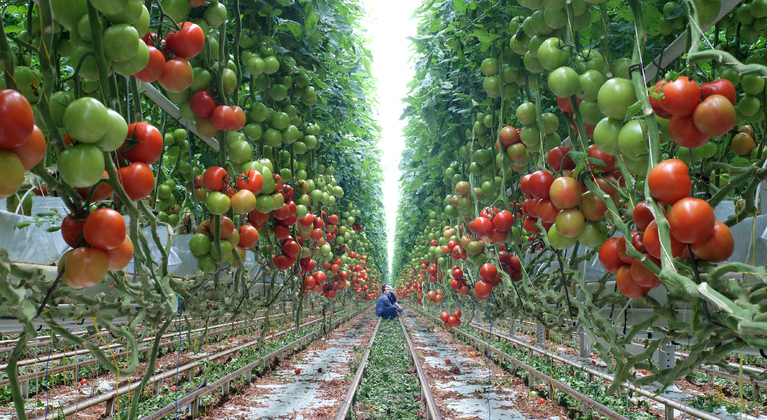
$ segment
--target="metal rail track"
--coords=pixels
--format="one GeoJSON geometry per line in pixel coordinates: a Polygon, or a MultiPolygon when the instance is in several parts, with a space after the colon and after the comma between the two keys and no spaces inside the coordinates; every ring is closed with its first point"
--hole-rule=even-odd
{"type": "MultiPolygon", "coordinates": [[[[627,420],[627,418],[586,396],[564,384],[554,379],[495,347],[491,346],[477,338],[459,329],[455,328],[451,330],[458,335],[460,339],[472,343],[473,346],[482,349],[488,350],[499,357],[506,360],[528,372],[530,380],[530,387],[534,387],[535,378],[547,383],[549,387],[549,395],[554,396],[556,390],[560,391],[581,402],[585,412],[593,410],[606,417],[615,420],[627,420]]],[[[441,325],[441,321],[434,316],[416,307],[416,311],[422,314],[428,319],[436,324],[441,325]]]]}
{"type": "Polygon", "coordinates": [[[407,343],[409,353],[415,366],[421,387],[421,396],[426,408],[426,416],[427,420],[441,420],[441,416],[437,407],[435,400],[428,383],[426,376],[419,359],[412,341],[401,317],[399,318],[400,324],[407,343]]]}
{"type": "MultiPolygon", "coordinates": [[[[313,337],[320,332],[317,330],[291,343],[250,364],[204,388],[193,392],[178,400],[179,407],[194,402],[191,406],[193,417],[196,417],[199,406],[199,401],[201,396],[221,387],[226,383],[225,392],[229,388],[228,384],[234,379],[243,375],[250,380],[252,369],[273,358],[279,356],[297,342],[304,340],[308,337],[313,337]]],[[[92,397],[61,409],[46,416],[39,416],[34,420],[50,420],[68,416],[106,401],[105,417],[112,414],[117,398],[134,390],[139,387],[141,380],[119,387],[112,391],[92,397]]],[[[157,394],[161,382],[178,374],[183,374],[188,381],[194,377],[194,369],[204,365],[205,360],[198,360],[181,365],[174,369],[152,376],[148,383],[157,394]]],[[[209,360],[216,360],[250,347],[256,346],[259,340],[257,339],[241,345],[230,348],[210,356],[209,360]]],[[[175,405],[170,405],[144,418],[153,419],[161,418],[175,410],[175,405]]],[[[294,327],[290,327],[280,331],[270,334],[266,337],[270,339],[282,336],[294,327]]],[[[307,327],[322,321],[321,318],[301,324],[301,327],[307,327]]],[[[337,325],[342,321],[338,320],[330,324],[337,325]]],[[[349,314],[342,318],[347,319],[353,314],[349,314]]]]}
{"type": "MultiPolygon", "coordinates": [[[[216,391],[220,388],[225,396],[229,393],[231,382],[243,376],[248,383],[252,381],[252,370],[266,366],[272,359],[281,359],[286,355],[292,355],[299,349],[304,347],[318,336],[322,331],[316,330],[272,352],[201,389],[194,391],[179,399],[176,404],[171,404],[149,415],[142,418],[141,420],[157,420],[176,412],[176,406],[182,407],[179,411],[187,411],[183,409],[188,406],[192,419],[198,417],[199,411],[200,400],[203,395],[216,391]]],[[[342,323],[362,313],[370,307],[366,307],[350,313],[331,323],[330,328],[333,329],[342,323]]]]}
{"type": "MultiPolygon", "coordinates": [[[[93,358],[46,369],[19,376],[19,381],[22,385],[22,394],[27,398],[29,397],[30,381],[49,375],[70,371],[74,371],[74,382],[78,382],[80,378],[79,371],[80,368],[101,363],[98,359],[93,358]]],[[[217,336],[231,331],[231,324],[221,324],[210,328],[218,328],[217,331],[208,331],[207,336],[217,336]]],[[[178,343],[178,333],[164,335],[168,340],[159,345],[160,348],[168,347],[178,343]]],[[[238,326],[235,331],[251,328],[261,323],[264,317],[260,317],[250,324],[238,326]]],[[[131,352],[125,351],[110,356],[110,357],[119,358],[129,356],[131,352]]],[[[151,350],[152,346],[147,346],[138,350],[138,353],[145,353],[151,350]]],[[[204,331],[194,335],[191,339],[198,339],[205,335],[204,331]]],[[[8,378],[0,381],[0,386],[7,386],[9,382],[8,378]]],[[[279,318],[285,315],[279,314],[274,317],[279,318]]],[[[193,331],[200,331],[204,329],[192,330],[193,331]]],[[[47,361],[40,360],[41,364],[47,361]]],[[[312,315],[307,313],[307,317],[312,315]]]]}
{"type": "MultiPolygon", "coordinates": [[[[470,325],[475,331],[479,330],[483,333],[492,335],[496,337],[500,340],[509,342],[527,349],[531,352],[539,353],[554,360],[583,370],[592,377],[596,377],[610,382],[614,382],[614,376],[605,373],[594,369],[588,366],[557,355],[553,352],[546,350],[513,338],[501,333],[495,332],[491,332],[484,328],[474,325],[470,325]]],[[[673,409],[683,412],[691,416],[705,420],[720,420],[720,418],[710,413],[703,411],[636,386],[628,382],[623,382],[620,387],[630,390],[664,405],[668,414],[673,409]]],[[[479,339],[459,329],[452,329],[463,337],[474,342],[480,347],[487,348],[487,343],[483,342],[479,339]]],[[[490,345],[490,350],[515,364],[514,358],[494,347],[490,345]]],[[[421,310],[421,307],[416,309],[434,322],[441,323],[436,317],[421,310]]],[[[542,374],[545,378],[542,380],[547,380],[548,376],[542,374]]],[[[556,381],[549,377],[549,381],[556,381]]]]}
{"type": "Polygon", "coordinates": [[[345,420],[349,414],[353,400],[358,390],[362,380],[367,361],[369,357],[371,349],[378,332],[379,327],[381,322],[381,318],[379,318],[375,328],[362,356],[356,372],[350,385],[350,387],[346,395],[342,401],[338,412],[334,420],[345,420]]]}
{"type": "MultiPolygon", "coordinates": [[[[707,383],[711,385],[714,377],[736,381],[742,380],[744,384],[752,385],[752,399],[758,401],[761,397],[761,389],[767,390],[767,381],[755,379],[745,376],[742,378],[738,375],[718,370],[712,366],[702,365],[693,369],[698,372],[707,374],[707,383]]],[[[746,365],[742,366],[743,370],[756,375],[764,375],[767,370],[752,366],[746,365]]],[[[519,326],[520,324],[533,329],[537,326],[534,322],[528,321],[517,321],[519,326]]],[[[470,326],[478,328],[487,334],[488,330],[478,323],[482,321],[473,321],[470,326]]],[[[688,355],[678,351],[674,353],[676,357],[686,359],[688,355]]],[[[741,365],[734,363],[727,363],[728,366],[735,369],[740,369],[741,365]]],[[[552,333],[562,336],[562,334],[551,331],[552,333]]],[[[497,333],[492,334],[497,335],[497,333]]]]}

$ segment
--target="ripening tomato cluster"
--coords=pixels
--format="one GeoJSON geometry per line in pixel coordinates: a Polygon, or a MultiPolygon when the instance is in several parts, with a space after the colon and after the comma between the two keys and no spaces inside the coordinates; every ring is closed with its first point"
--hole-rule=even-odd
{"type": "Polygon", "coordinates": [[[58,263],[58,272],[64,271],[61,279],[63,283],[73,288],[81,288],[94,286],[103,280],[108,271],[116,271],[124,269],[133,257],[134,249],[133,243],[126,233],[125,221],[120,213],[108,207],[102,207],[88,213],[84,210],[80,213],[67,215],[63,221],[61,229],[63,240],[74,249],[66,252],[60,259],[58,263]]]}
{"type": "Polygon", "coordinates": [[[245,251],[254,247],[259,239],[259,234],[257,228],[246,224],[236,229],[233,221],[228,216],[221,216],[220,228],[219,232],[221,255],[213,242],[217,228],[213,220],[207,220],[201,223],[196,234],[189,241],[190,252],[198,259],[198,268],[206,273],[216,269],[218,260],[235,264],[233,252],[237,253],[243,261],[246,256],[245,251]]]}
{"type": "MultiPolygon", "coordinates": [[[[668,159],[655,166],[650,172],[648,179],[648,187],[653,198],[659,203],[669,225],[671,249],[666,251],[673,257],[694,258],[710,262],[722,262],[731,256],[734,250],[734,238],[728,226],[716,220],[713,208],[704,200],[691,197],[692,185],[686,164],[677,159],[668,159]]],[[[615,274],[618,288],[625,295],[632,298],[644,296],[648,291],[660,284],[659,278],[639,260],[626,253],[628,238],[621,237],[608,239],[599,250],[599,260],[609,272],[615,274]]],[[[660,268],[662,250],[657,222],[650,204],[645,201],[636,205],[633,212],[634,223],[639,231],[632,232],[631,243],[635,250],[643,253],[644,259],[650,261],[660,268]]]]}
{"type": "MultiPolygon", "coordinates": [[[[591,191],[581,182],[569,176],[575,164],[567,155],[570,149],[559,145],[550,151],[547,158],[550,167],[556,172],[562,171],[562,175],[556,178],[547,170],[542,169],[521,178],[521,191],[528,199],[522,203],[521,210],[524,215],[523,228],[530,233],[538,233],[538,228],[536,224],[539,219],[547,234],[549,243],[556,249],[567,249],[578,241],[587,246],[593,248],[600,246],[606,239],[607,230],[603,222],[607,211],[607,206],[598,191],[591,191]]],[[[590,161],[591,169],[595,175],[594,184],[607,194],[609,198],[618,203],[618,186],[624,184],[620,172],[615,170],[615,158],[604,153],[595,145],[590,145],[589,150],[589,157],[599,161],[590,161]]]]}
{"type": "Polygon", "coordinates": [[[435,289],[437,290],[432,290],[427,293],[427,297],[429,300],[429,305],[432,306],[436,305],[437,303],[441,303],[444,297],[444,292],[440,289],[435,289]]]}
{"type": "Polygon", "coordinates": [[[180,93],[192,86],[194,75],[192,67],[188,60],[198,55],[204,47],[205,37],[203,29],[195,23],[189,22],[178,23],[178,29],[173,29],[167,33],[165,39],[160,40],[155,33],[147,31],[143,35],[141,39],[148,52],[145,66],[133,75],[139,80],[148,83],[156,81],[169,93],[180,93]]]}
{"type": "Polygon", "coordinates": [[[735,126],[737,119],[735,107],[737,97],[735,86],[730,80],[720,79],[700,85],[685,76],[681,76],[672,82],[662,79],[656,83],[650,101],[654,111],[658,116],[668,119],[668,129],[671,139],[680,146],[688,148],[697,148],[705,145],[712,138],[720,136],[728,132],[735,126]],[[662,95],[659,99],[658,94],[662,89],[662,95]]]}
{"type": "MultiPolygon", "coordinates": [[[[462,314],[460,310],[457,310],[452,313],[452,315],[447,312],[443,312],[440,314],[440,318],[444,324],[445,329],[449,330],[455,327],[459,327],[461,324],[461,318],[462,314]]],[[[450,359],[446,360],[446,364],[450,365],[450,359]]]]}
{"type": "Polygon", "coordinates": [[[33,168],[45,157],[47,144],[42,132],[34,123],[34,116],[31,106],[27,100],[20,92],[10,89],[0,90],[0,145],[0,193],[0,198],[5,198],[14,194],[22,187],[25,177],[25,172],[33,168]]]}

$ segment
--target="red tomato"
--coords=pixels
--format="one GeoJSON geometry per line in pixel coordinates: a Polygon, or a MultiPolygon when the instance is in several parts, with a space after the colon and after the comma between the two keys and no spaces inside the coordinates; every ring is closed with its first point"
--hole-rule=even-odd
{"type": "Polygon", "coordinates": [[[539,228],[536,225],[538,219],[537,218],[529,217],[525,217],[524,221],[523,222],[523,229],[527,232],[531,234],[539,232],[539,228]]]}
{"type": "MultiPolygon", "coordinates": [[[[642,201],[635,206],[633,212],[633,216],[634,222],[638,230],[644,231],[647,227],[655,218],[651,211],[650,203],[646,201],[642,201]]],[[[664,215],[666,214],[665,209],[661,206],[664,215]]]]}
{"type": "Polygon", "coordinates": [[[505,232],[509,230],[512,226],[514,221],[514,217],[511,212],[507,210],[503,210],[497,214],[493,217],[492,222],[494,229],[505,232]]]}
{"type": "Polygon", "coordinates": [[[247,121],[245,112],[238,106],[233,106],[232,109],[234,116],[234,123],[231,129],[233,131],[237,131],[242,129],[245,125],[247,121]]]}
{"type": "Polygon", "coordinates": [[[144,69],[133,75],[137,79],[147,83],[155,82],[163,73],[166,62],[164,54],[152,45],[148,45],[147,47],[149,51],[149,60],[144,69]]]}
{"type": "Polygon", "coordinates": [[[97,248],[80,247],[70,251],[66,255],[64,266],[65,271],[62,277],[62,282],[70,287],[77,289],[97,285],[106,275],[108,270],[109,262],[108,256],[104,250],[97,248]]]}
{"type": "Polygon", "coordinates": [[[166,45],[174,55],[188,59],[194,57],[202,51],[204,46],[205,36],[202,30],[197,24],[189,22],[183,22],[179,24],[180,30],[176,31],[169,31],[165,38],[166,45]]]}
{"type": "Polygon", "coordinates": [[[213,191],[222,191],[229,182],[229,178],[226,169],[219,167],[209,167],[203,175],[203,184],[208,190],[213,191]]]}
{"type": "Polygon", "coordinates": [[[43,134],[35,124],[33,130],[33,131],[29,138],[17,146],[9,150],[18,156],[21,161],[25,171],[29,171],[39,163],[45,156],[47,149],[47,143],[43,134]]]}
{"type": "Polygon", "coordinates": [[[532,174],[525,174],[520,180],[520,189],[522,193],[525,197],[530,198],[532,197],[532,193],[530,192],[529,183],[530,178],[532,174]]]}
{"type": "Polygon", "coordinates": [[[555,172],[559,172],[563,169],[574,169],[576,165],[572,158],[569,155],[565,160],[565,155],[570,151],[570,147],[561,146],[557,146],[550,151],[547,156],[547,160],[549,165],[555,172]]]}
{"type": "Polygon", "coordinates": [[[129,263],[133,257],[134,253],[134,247],[130,238],[126,235],[122,244],[116,248],[106,251],[108,259],[108,271],[118,271],[124,269],[129,263]]]}
{"type": "Polygon", "coordinates": [[[493,223],[488,219],[481,216],[474,219],[471,225],[471,230],[481,237],[489,236],[493,229],[493,223]]]}
{"type": "Polygon", "coordinates": [[[235,116],[232,107],[227,106],[223,105],[218,105],[213,111],[210,117],[211,123],[219,130],[232,130],[235,125],[235,116]]]}
{"type": "MultiPolygon", "coordinates": [[[[100,182],[93,193],[91,197],[91,202],[96,202],[104,200],[108,198],[112,194],[113,190],[110,185],[106,182],[100,182]]],[[[75,189],[81,197],[85,200],[89,197],[90,192],[93,187],[85,187],[81,188],[77,188],[75,189]]],[[[105,169],[102,176],[102,179],[108,179],[108,174],[105,169]]]]}
{"type": "MultiPolygon", "coordinates": [[[[659,233],[656,221],[654,220],[647,226],[643,236],[643,244],[647,252],[654,257],[660,259],[661,257],[661,246],[659,238],[659,233]]],[[[672,236],[670,236],[671,253],[672,257],[676,257],[681,256],[685,249],[685,244],[677,240],[672,236]]]]}
{"type": "Polygon", "coordinates": [[[91,246],[105,250],[109,250],[119,247],[124,241],[126,233],[126,227],[124,219],[120,213],[110,208],[99,208],[91,213],[87,218],[83,227],[83,234],[85,239],[91,246]]]}
{"type": "Polygon", "coordinates": [[[638,298],[646,295],[649,290],[649,288],[638,285],[631,275],[631,267],[628,265],[623,265],[618,270],[616,274],[616,284],[621,293],[630,298],[638,298]]]}
{"type": "Polygon", "coordinates": [[[693,121],[696,128],[706,136],[717,137],[729,132],[735,125],[736,121],[736,113],[733,105],[727,97],[716,94],[708,97],[701,103],[696,108],[693,114],[693,121]]]}
{"type": "Polygon", "coordinates": [[[701,242],[707,239],[712,233],[716,222],[713,208],[705,201],[697,198],[685,197],[676,202],[669,211],[667,218],[672,236],[681,242],[691,244],[701,242]]]}
{"type": "Polygon", "coordinates": [[[619,242],[623,240],[623,238],[609,238],[601,247],[598,256],[600,261],[609,273],[616,274],[619,268],[626,264],[619,259],[619,242]]]}
{"type": "Polygon", "coordinates": [[[510,145],[519,142],[520,140],[519,134],[515,128],[511,126],[505,126],[500,130],[499,135],[499,139],[504,149],[510,145]]]}
{"type": "Polygon", "coordinates": [[[126,158],[132,162],[142,162],[149,165],[156,162],[162,153],[163,143],[163,137],[159,130],[149,123],[139,122],[130,124],[128,131],[128,139],[119,150],[126,158]]]}
{"type": "Polygon", "coordinates": [[[651,195],[660,203],[666,205],[672,205],[677,201],[690,195],[692,186],[687,167],[683,162],[677,159],[668,159],[655,166],[650,172],[648,176],[648,185],[651,195]]]}
{"type": "Polygon", "coordinates": [[[240,235],[238,245],[239,246],[245,249],[249,249],[254,247],[257,242],[259,238],[259,234],[257,229],[250,225],[243,225],[238,229],[240,235]]]}
{"type": "Polygon", "coordinates": [[[530,175],[529,184],[530,191],[535,198],[544,199],[549,198],[549,191],[554,179],[550,172],[544,170],[539,170],[530,175]]]}
{"type": "Polygon", "coordinates": [[[488,299],[492,291],[492,285],[486,282],[481,280],[476,283],[474,289],[474,294],[477,299],[481,301],[484,301],[488,299]]]}
{"type": "Polygon", "coordinates": [[[85,222],[73,216],[73,214],[69,214],[62,221],[61,229],[62,237],[69,246],[73,248],[77,248],[81,239],[85,222]]]}
{"type": "Polygon", "coordinates": [[[27,141],[32,134],[35,126],[33,112],[31,106],[27,100],[22,94],[15,90],[9,89],[0,90],[0,122],[0,149],[10,149],[18,146],[27,141]]]}
{"type": "Polygon", "coordinates": [[[555,179],[550,188],[550,198],[554,205],[562,209],[567,209],[572,208],[581,203],[582,193],[580,183],[571,177],[560,177],[555,179]]]}
{"type": "Polygon", "coordinates": [[[154,188],[155,180],[154,174],[149,166],[142,162],[135,162],[118,170],[118,179],[130,199],[135,202],[148,197],[154,188]]]}
{"type": "Polygon", "coordinates": [[[728,259],[732,254],[734,250],[734,241],[732,233],[729,227],[722,222],[716,221],[712,234],[705,240],[691,245],[692,251],[695,257],[705,261],[714,262],[722,262],[728,259]]]}
{"type": "Polygon", "coordinates": [[[554,223],[558,214],[563,210],[556,206],[551,199],[539,200],[535,207],[535,216],[541,219],[542,223],[554,223]]]}
{"type": "MultiPolygon", "coordinates": [[[[639,286],[651,288],[657,287],[660,283],[659,277],[651,272],[639,259],[635,259],[632,263],[630,272],[633,279],[639,286]]],[[[657,259],[648,254],[644,254],[646,258],[659,267],[661,266],[660,260],[657,259]]]]}
{"type": "Polygon", "coordinates": [[[593,144],[588,147],[589,166],[595,170],[600,171],[609,172],[615,168],[615,157],[606,153],[599,148],[596,144],[593,144]],[[590,159],[597,159],[602,161],[603,163],[596,162],[590,159]]]}
{"type": "Polygon", "coordinates": [[[663,85],[664,97],[660,102],[660,106],[666,111],[672,115],[677,116],[690,116],[700,102],[701,95],[701,91],[696,82],[691,80],[685,76],[680,76],[676,81],[663,85]]]}
{"type": "Polygon", "coordinates": [[[178,93],[182,92],[191,86],[193,79],[193,70],[187,59],[180,57],[176,57],[169,60],[164,64],[162,73],[158,79],[159,84],[166,90],[173,93],[178,93]]]}
{"type": "Polygon", "coordinates": [[[726,79],[720,79],[713,81],[704,83],[700,86],[701,92],[701,98],[705,100],[707,98],[712,95],[721,95],[728,99],[732,105],[735,105],[737,98],[735,86],[732,82],[726,79]]]}
{"type": "MultiPolygon", "coordinates": [[[[233,233],[235,228],[233,222],[230,218],[226,216],[221,216],[221,229],[220,238],[225,239],[229,238],[233,233]]],[[[210,223],[210,229],[211,235],[215,236],[215,234],[217,227],[215,223],[210,223]]]]}
{"type": "Polygon", "coordinates": [[[263,177],[258,171],[251,169],[244,172],[237,177],[236,184],[237,189],[246,189],[250,191],[254,194],[259,194],[263,187],[264,182],[263,177]]]}
{"type": "Polygon", "coordinates": [[[193,95],[189,101],[190,108],[194,115],[200,118],[206,118],[210,117],[213,111],[216,107],[215,101],[214,103],[209,92],[205,90],[200,90],[193,95]]]}
{"type": "MultiPolygon", "coordinates": [[[[669,119],[672,115],[663,109],[660,104],[660,99],[656,99],[650,94],[650,103],[652,107],[654,112],[660,117],[667,119],[669,119]]],[[[651,92],[655,93],[660,94],[660,89],[667,83],[665,78],[657,82],[651,92]]]]}
{"type": "Polygon", "coordinates": [[[286,255],[280,255],[278,256],[273,256],[272,259],[274,264],[277,269],[283,271],[287,270],[295,263],[295,259],[290,258],[286,255]]]}

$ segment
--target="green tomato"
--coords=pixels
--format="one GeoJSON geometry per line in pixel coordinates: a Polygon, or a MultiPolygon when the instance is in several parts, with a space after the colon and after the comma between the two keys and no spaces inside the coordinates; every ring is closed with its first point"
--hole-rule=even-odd
{"type": "Polygon", "coordinates": [[[99,140],[107,131],[110,121],[110,117],[107,108],[100,102],[94,98],[84,97],[74,101],[67,106],[64,116],[64,126],[68,134],[77,140],[83,143],[93,143],[99,140]]]}
{"type": "Polygon", "coordinates": [[[237,86],[237,76],[235,72],[228,68],[224,68],[223,73],[223,85],[225,94],[229,94],[234,91],[237,86]]]}
{"type": "Polygon", "coordinates": [[[129,76],[137,73],[145,68],[149,61],[149,51],[147,45],[139,41],[136,53],[132,58],[123,62],[113,62],[112,66],[115,72],[124,76],[129,76]]]}
{"type": "Polygon", "coordinates": [[[607,239],[607,229],[604,223],[587,221],[583,230],[577,238],[582,244],[590,248],[594,248],[595,249],[601,246],[607,239]]]}
{"type": "Polygon", "coordinates": [[[620,120],[604,117],[596,126],[594,130],[593,137],[595,143],[601,150],[610,155],[616,156],[620,151],[618,140],[619,133],[623,127],[622,121],[620,120]]]}
{"type": "Polygon", "coordinates": [[[564,66],[570,61],[571,55],[569,49],[561,39],[554,37],[545,40],[541,45],[538,50],[537,58],[543,68],[551,71],[559,67],[564,66]]]}
{"type": "Polygon", "coordinates": [[[63,26],[70,31],[76,27],[80,19],[88,13],[87,4],[86,0],[51,0],[51,5],[55,19],[63,26]]]}
{"type": "Polygon", "coordinates": [[[217,215],[221,215],[225,213],[229,210],[230,206],[230,198],[226,194],[216,191],[211,192],[205,200],[206,205],[211,214],[217,215]]]}
{"type": "Polygon", "coordinates": [[[141,18],[142,13],[145,8],[143,6],[143,2],[129,1],[127,3],[122,11],[115,14],[105,14],[106,19],[111,23],[120,24],[133,24],[141,18]]]}
{"type": "Polygon", "coordinates": [[[580,78],[577,72],[573,69],[566,66],[558,67],[550,73],[548,79],[548,87],[557,97],[566,98],[581,92],[581,87],[580,78]]]}
{"type": "Polygon", "coordinates": [[[264,70],[264,74],[270,75],[277,72],[280,67],[280,63],[275,56],[271,55],[264,58],[265,67],[264,70]]]}
{"type": "Polygon", "coordinates": [[[69,91],[58,91],[51,94],[50,106],[50,110],[55,123],[59,127],[64,127],[64,114],[68,105],[75,100],[75,96],[73,92],[69,91]]]}
{"type": "Polygon", "coordinates": [[[586,71],[579,76],[580,88],[578,92],[576,93],[577,97],[584,101],[596,101],[598,96],[598,92],[606,80],[603,74],[596,70],[591,69],[586,71]]]}
{"type": "Polygon", "coordinates": [[[120,114],[114,110],[108,109],[107,112],[109,116],[109,122],[107,131],[100,139],[92,144],[97,147],[102,151],[109,152],[116,150],[125,143],[128,132],[128,124],[120,114]]]}
{"type": "Polygon", "coordinates": [[[208,255],[203,255],[205,256],[198,257],[198,269],[203,272],[213,272],[216,268],[216,261],[212,256],[208,255]]]}
{"type": "Polygon", "coordinates": [[[105,166],[103,154],[97,147],[87,144],[81,144],[65,148],[59,157],[58,168],[62,178],[66,183],[76,188],[90,187],[95,184],[102,178],[105,166]]]}
{"type": "Polygon", "coordinates": [[[245,141],[236,141],[228,146],[230,157],[233,163],[237,164],[241,164],[251,160],[252,156],[252,149],[249,143],[245,141]]]}
{"type": "MultiPolygon", "coordinates": [[[[226,6],[222,3],[211,3],[206,9],[204,13],[203,12],[203,17],[211,28],[217,28],[226,21],[227,15],[227,11],[226,6]]],[[[185,4],[187,0],[183,0],[185,4]]]]}
{"type": "Polygon", "coordinates": [[[212,76],[208,70],[204,68],[200,67],[194,67],[193,70],[193,81],[191,85],[190,84],[190,89],[194,92],[206,89],[209,87],[212,80],[212,76]]]}
{"type": "Polygon", "coordinates": [[[274,208],[274,200],[272,196],[264,194],[261,194],[257,196],[256,208],[259,212],[263,213],[267,213],[271,212],[274,208]]]}
{"type": "Polygon", "coordinates": [[[190,7],[187,0],[162,0],[161,2],[163,9],[167,15],[171,17],[175,22],[179,23],[183,21],[186,17],[190,11],[190,7]]]}
{"type": "Polygon", "coordinates": [[[89,0],[95,9],[106,15],[113,15],[118,14],[124,11],[128,4],[128,0],[89,0]]]}
{"type": "Polygon", "coordinates": [[[564,236],[559,233],[555,224],[550,227],[547,234],[549,242],[553,248],[562,250],[563,249],[567,249],[575,245],[577,238],[569,238],[564,236]]]}
{"type": "MultiPolygon", "coordinates": [[[[79,75],[83,78],[90,81],[96,81],[100,77],[97,64],[92,54],[84,57],[86,54],[92,51],[92,45],[87,42],[80,42],[82,43],[75,44],[69,58],[71,66],[76,69],[80,65],[79,75]]],[[[112,70],[112,61],[107,59],[107,69],[108,75],[112,70]]],[[[94,88],[97,88],[98,84],[93,84],[94,88]]]]}
{"type": "Polygon", "coordinates": [[[243,130],[251,140],[255,141],[261,139],[263,133],[260,124],[256,123],[251,123],[244,126],[243,130]]]}
{"type": "Polygon", "coordinates": [[[628,108],[635,103],[637,99],[632,82],[628,79],[619,78],[615,77],[605,82],[599,90],[597,98],[600,110],[604,115],[621,121],[625,118],[628,108]]]}
{"type": "Polygon", "coordinates": [[[649,149],[649,144],[647,134],[647,127],[644,119],[639,120],[635,119],[626,123],[621,129],[618,135],[618,147],[621,153],[626,159],[633,160],[638,160],[640,155],[645,155],[649,149]]]}
{"type": "Polygon", "coordinates": [[[232,258],[233,245],[229,242],[225,240],[221,240],[220,243],[221,255],[219,255],[218,250],[215,244],[211,243],[210,250],[210,256],[214,258],[215,260],[219,260],[230,261],[232,258]]]}
{"type": "Polygon", "coordinates": [[[582,117],[585,123],[591,125],[595,125],[599,123],[604,117],[604,116],[599,109],[597,101],[590,102],[584,101],[579,105],[579,109],[582,117]]]}
{"type": "Polygon", "coordinates": [[[524,125],[528,126],[534,124],[536,121],[537,116],[536,107],[534,103],[530,102],[524,102],[517,108],[516,115],[518,121],[524,125]]]}
{"type": "Polygon", "coordinates": [[[529,51],[524,55],[523,62],[524,66],[527,71],[531,73],[541,73],[544,68],[536,57],[533,57],[529,51]]]}

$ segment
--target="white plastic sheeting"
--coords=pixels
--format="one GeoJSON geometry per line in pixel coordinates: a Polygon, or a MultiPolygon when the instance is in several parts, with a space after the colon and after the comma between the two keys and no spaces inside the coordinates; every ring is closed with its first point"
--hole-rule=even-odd
{"type": "MultiPolygon", "coordinates": [[[[56,264],[63,253],[70,248],[63,239],[60,231],[48,232],[47,229],[61,225],[60,221],[68,211],[62,200],[56,197],[35,197],[33,198],[32,215],[50,212],[58,212],[62,217],[52,218],[53,222],[44,222],[37,226],[35,218],[12,213],[4,210],[6,206],[6,200],[0,200],[0,249],[8,249],[11,260],[17,262],[30,264],[49,265],[56,264]],[[22,229],[15,229],[16,225],[23,222],[32,222],[32,224],[22,229]]],[[[189,250],[189,242],[193,235],[189,234],[177,234],[173,236],[169,257],[168,267],[170,274],[178,276],[186,276],[199,272],[197,260],[189,250]]],[[[161,258],[160,251],[155,245],[150,228],[146,226],[143,230],[144,237],[148,240],[145,244],[133,244],[136,248],[141,246],[145,253],[148,247],[154,261],[159,262],[161,258]]],[[[168,229],[159,226],[157,232],[163,246],[167,245],[170,233],[168,229]]],[[[245,262],[247,267],[255,264],[255,255],[251,252],[247,252],[245,262]]],[[[132,260],[126,269],[129,274],[135,272],[132,260]]],[[[126,224],[130,220],[126,216],[126,224]]]]}

